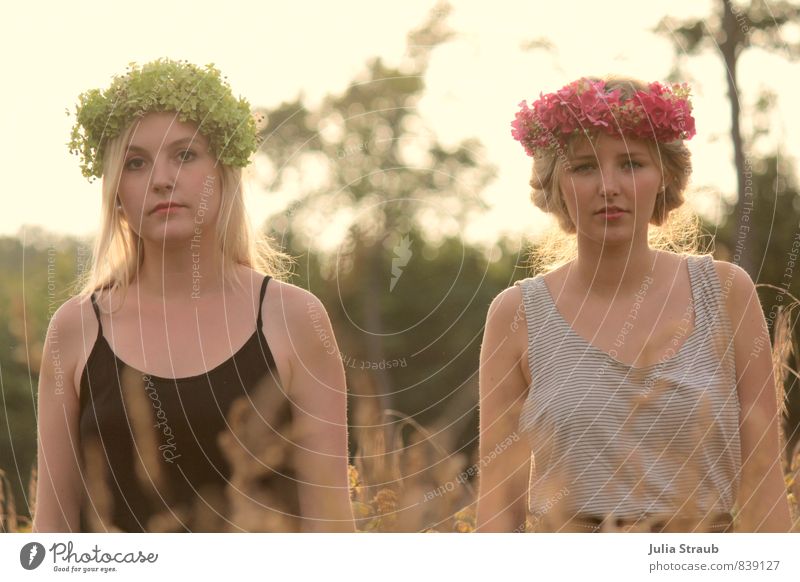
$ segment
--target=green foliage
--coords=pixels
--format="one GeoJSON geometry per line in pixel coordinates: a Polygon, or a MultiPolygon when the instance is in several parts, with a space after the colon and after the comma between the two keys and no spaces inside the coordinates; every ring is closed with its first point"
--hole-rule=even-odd
{"type": "Polygon", "coordinates": [[[0,282],[0,386],[4,411],[0,416],[0,466],[6,473],[20,514],[24,514],[28,499],[27,490],[30,473],[35,464],[36,452],[36,395],[40,361],[49,320],[61,304],[69,298],[72,285],[88,254],[88,250],[75,239],[47,236],[42,231],[31,230],[26,233],[26,245],[14,238],[0,238],[0,263],[4,276],[0,282]]]}

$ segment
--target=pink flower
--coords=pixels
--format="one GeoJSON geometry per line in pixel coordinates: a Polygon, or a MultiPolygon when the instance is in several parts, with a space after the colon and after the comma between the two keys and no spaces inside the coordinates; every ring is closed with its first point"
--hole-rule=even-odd
{"type": "Polygon", "coordinates": [[[569,137],[581,131],[600,129],[611,134],[622,133],[664,142],[692,138],[696,133],[689,100],[690,89],[687,84],[666,86],[656,82],[651,83],[646,91],[637,91],[631,99],[623,101],[620,88],[607,92],[605,82],[581,78],[563,87],[556,92],[540,96],[530,107],[523,100],[512,124],[512,136],[523,144],[528,155],[534,156],[550,150],[559,142],[563,145],[569,137]]]}
{"type": "Polygon", "coordinates": [[[691,108],[687,100],[681,100],[676,103],[671,122],[670,128],[676,133],[683,135],[682,139],[690,139],[696,134],[695,125],[695,121],[691,113],[691,108]]]}

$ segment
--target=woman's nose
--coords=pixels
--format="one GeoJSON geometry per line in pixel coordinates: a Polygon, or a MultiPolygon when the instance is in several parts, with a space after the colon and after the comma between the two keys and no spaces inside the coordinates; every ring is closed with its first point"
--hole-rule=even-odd
{"type": "Polygon", "coordinates": [[[599,193],[604,196],[609,196],[619,194],[620,190],[620,177],[615,168],[607,168],[599,172],[599,193]]]}
{"type": "Polygon", "coordinates": [[[158,156],[153,166],[153,170],[150,183],[151,187],[154,191],[165,191],[170,192],[174,187],[177,172],[179,171],[179,167],[174,166],[165,156],[158,156]]]}

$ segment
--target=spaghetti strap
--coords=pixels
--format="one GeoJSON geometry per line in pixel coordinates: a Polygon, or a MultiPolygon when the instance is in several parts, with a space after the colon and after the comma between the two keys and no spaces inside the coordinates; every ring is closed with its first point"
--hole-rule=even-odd
{"type": "Polygon", "coordinates": [[[266,275],[262,282],[260,293],[260,298],[258,306],[257,330],[261,330],[263,321],[262,318],[262,307],[265,295],[268,282],[272,276],[266,275]]]}
{"type": "Polygon", "coordinates": [[[94,310],[97,319],[98,325],[98,330],[97,341],[101,338],[103,333],[102,328],[100,317],[99,309],[97,305],[95,296],[94,291],[90,297],[92,306],[94,310]]]}

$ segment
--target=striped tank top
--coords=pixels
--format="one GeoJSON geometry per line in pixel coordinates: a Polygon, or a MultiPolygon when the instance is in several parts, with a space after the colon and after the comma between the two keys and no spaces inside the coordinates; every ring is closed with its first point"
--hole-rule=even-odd
{"type": "Polygon", "coordinates": [[[732,328],[722,299],[721,288],[711,255],[687,256],[695,317],[694,329],[675,342],[675,353],[647,367],[634,367],[620,362],[576,333],[559,312],[541,274],[515,283],[521,287],[528,329],[528,359],[532,383],[520,414],[519,429],[533,448],[528,505],[535,520],[557,507],[561,516],[592,515],[631,519],[657,514],[683,514],[706,515],[712,512],[730,512],[736,500],[740,469],[739,413],[732,328]]]}

